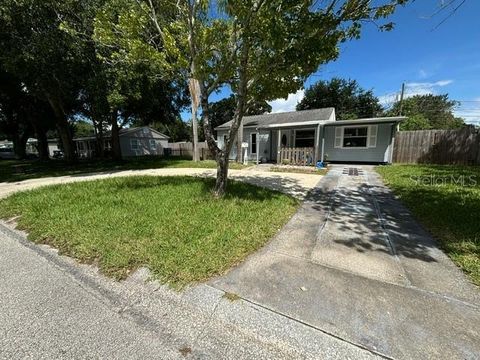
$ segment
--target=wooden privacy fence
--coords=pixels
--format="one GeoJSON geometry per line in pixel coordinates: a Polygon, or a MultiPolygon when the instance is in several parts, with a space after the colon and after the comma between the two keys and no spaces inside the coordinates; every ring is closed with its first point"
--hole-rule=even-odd
{"type": "Polygon", "coordinates": [[[314,148],[297,148],[281,147],[279,151],[278,158],[279,159],[278,163],[283,164],[300,165],[304,166],[309,165],[313,165],[314,159],[314,148]]]}
{"type": "MultiPolygon", "coordinates": [[[[171,156],[186,157],[193,157],[193,144],[190,142],[178,142],[176,143],[169,143],[170,150],[168,152],[171,156]]],[[[206,142],[199,142],[198,147],[201,160],[214,159],[210,151],[206,142]]]]}
{"type": "Polygon", "coordinates": [[[408,131],[401,131],[396,133],[393,154],[393,163],[421,163],[444,164],[480,164],[480,133],[473,127],[469,126],[458,130],[430,130],[408,131]]]}

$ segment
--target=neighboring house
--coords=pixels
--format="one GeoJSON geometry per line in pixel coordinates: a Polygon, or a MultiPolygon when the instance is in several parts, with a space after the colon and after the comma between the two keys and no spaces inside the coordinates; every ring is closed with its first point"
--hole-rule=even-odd
{"type": "MultiPolygon", "coordinates": [[[[319,160],[327,160],[333,162],[358,162],[391,163],[392,159],[394,139],[398,124],[405,117],[385,117],[336,121],[334,108],[325,108],[321,109],[259,115],[243,117],[243,143],[247,146],[246,153],[248,161],[287,163],[310,165],[314,164],[319,160]]],[[[222,149],[231,121],[216,127],[217,133],[218,146],[222,149]]],[[[236,145],[229,154],[231,159],[236,158],[236,145]]]]}
{"type": "MultiPolygon", "coordinates": [[[[119,136],[121,152],[123,157],[130,157],[152,155],[164,155],[164,149],[169,147],[168,141],[169,137],[149,127],[146,126],[142,127],[127,128],[119,130],[119,136]]],[[[95,157],[97,139],[94,135],[87,137],[73,138],[79,158],[88,158],[95,157]]],[[[111,142],[111,136],[109,132],[104,135],[104,148],[106,153],[110,152],[112,147],[111,142]]],[[[49,148],[50,156],[53,156],[54,151],[59,150],[57,139],[49,139],[49,148]]]]}

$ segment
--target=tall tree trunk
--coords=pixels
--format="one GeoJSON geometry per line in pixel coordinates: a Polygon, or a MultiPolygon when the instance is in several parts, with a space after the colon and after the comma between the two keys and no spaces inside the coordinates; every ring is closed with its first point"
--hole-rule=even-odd
{"type": "Polygon", "coordinates": [[[239,163],[243,163],[243,150],[242,146],[243,140],[243,118],[242,121],[240,123],[237,134],[236,147],[237,152],[236,157],[236,161],[239,163]]]}
{"type": "MultiPolygon", "coordinates": [[[[189,85],[191,99],[192,115],[192,121],[193,139],[192,143],[193,147],[193,156],[192,158],[194,162],[200,161],[199,160],[198,137],[198,124],[197,115],[199,91],[198,86],[198,81],[192,78],[190,81],[190,87],[189,85]]],[[[192,75],[195,68],[193,61],[191,67],[192,75]]]]}
{"type": "Polygon", "coordinates": [[[122,158],[120,143],[119,136],[119,128],[117,120],[117,112],[116,110],[112,112],[111,117],[111,135],[112,155],[114,160],[121,160],[122,158]]]}
{"type": "Polygon", "coordinates": [[[228,177],[228,164],[229,166],[228,157],[228,153],[224,150],[220,150],[222,151],[217,152],[216,158],[217,166],[217,170],[215,187],[213,192],[216,197],[222,197],[225,193],[227,185],[228,177]]]}
{"type": "Polygon", "coordinates": [[[42,125],[41,121],[42,120],[34,116],[35,110],[31,107],[29,117],[31,126],[32,126],[35,136],[37,140],[37,149],[40,162],[41,161],[48,161],[49,159],[48,141],[47,138],[46,131],[42,125]]]}
{"type": "Polygon", "coordinates": [[[28,134],[26,133],[16,133],[13,138],[13,148],[16,160],[17,159],[25,159],[26,157],[26,146],[28,139],[28,134]]]}
{"type": "Polygon", "coordinates": [[[96,153],[96,157],[103,159],[105,156],[104,138],[103,133],[103,120],[101,119],[96,119],[98,120],[91,119],[93,120],[94,130],[96,141],[95,149],[96,153]]]}
{"type": "Polygon", "coordinates": [[[64,155],[64,159],[69,162],[75,162],[77,158],[76,150],[71,129],[68,122],[67,118],[60,101],[56,100],[52,95],[47,94],[47,99],[53,110],[55,115],[57,132],[58,132],[63,148],[64,155]]]}
{"type": "Polygon", "coordinates": [[[64,159],[68,162],[75,162],[77,159],[75,144],[72,137],[70,125],[69,127],[68,122],[65,118],[65,121],[58,121],[56,126],[60,139],[62,145],[62,149],[64,154],[64,159]]]}
{"type": "Polygon", "coordinates": [[[35,132],[37,140],[37,147],[39,158],[42,161],[48,161],[49,159],[49,155],[48,142],[46,132],[41,126],[35,125],[34,126],[35,132]]]}

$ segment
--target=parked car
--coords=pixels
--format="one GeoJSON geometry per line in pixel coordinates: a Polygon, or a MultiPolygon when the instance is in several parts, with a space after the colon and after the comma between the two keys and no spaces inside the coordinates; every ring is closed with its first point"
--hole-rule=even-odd
{"type": "Polygon", "coordinates": [[[0,159],[13,159],[15,158],[15,154],[12,147],[3,147],[1,148],[0,149],[0,159]]]}

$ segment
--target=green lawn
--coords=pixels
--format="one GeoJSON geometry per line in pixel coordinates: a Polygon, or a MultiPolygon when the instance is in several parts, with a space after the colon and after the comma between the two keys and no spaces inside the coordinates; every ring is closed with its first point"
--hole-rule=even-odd
{"type": "Polygon", "coordinates": [[[97,264],[103,272],[116,278],[124,278],[131,271],[141,266],[147,266],[156,278],[175,287],[179,287],[220,274],[266,243],[294,213],[299,205],[298,201],[284,194],[242,183],[231,181],[224,199],[215,199],[210,193],[214,180],[185,177],[161,177],[141,176],[110,179],[53,186],[15,194],[8,198],[0,201],[0,218],[9,218],[20,215],[17,221],[19,228],[27,230],[32,241],[50,244],[64,253],[85,262],[97,264]]]}
{"type": "MultiPolygon", "coordinates": [[[[23,161],[15,160],[0,160],[0,182],[14,182],[34,178],[79,174],[93,172],[121,170],[161,168],[216,168],[216,163],[212,160],[207,160],[198,162],[174,157],[170,158],[148,157],[133,159],[120,161],[102,160],[98,160],[80,161],[75,164],[70,164],[60,160],[52,160],[46,163],[34,160],[27,160],[23,161]]],[[[230,163],[230,169],[241,169],[247,166],[233,162],[230,163]]]]}
{"type": "Polygon", "coordinates": [[[452,260],[466,272],[476,284],[480,286],[480,167],[425,165],[395,165],[393,166],[378,167],[377,170],[388,184],[417,218],[420,222],[424,224],[439,241],[442,247],[452,260]]]}

